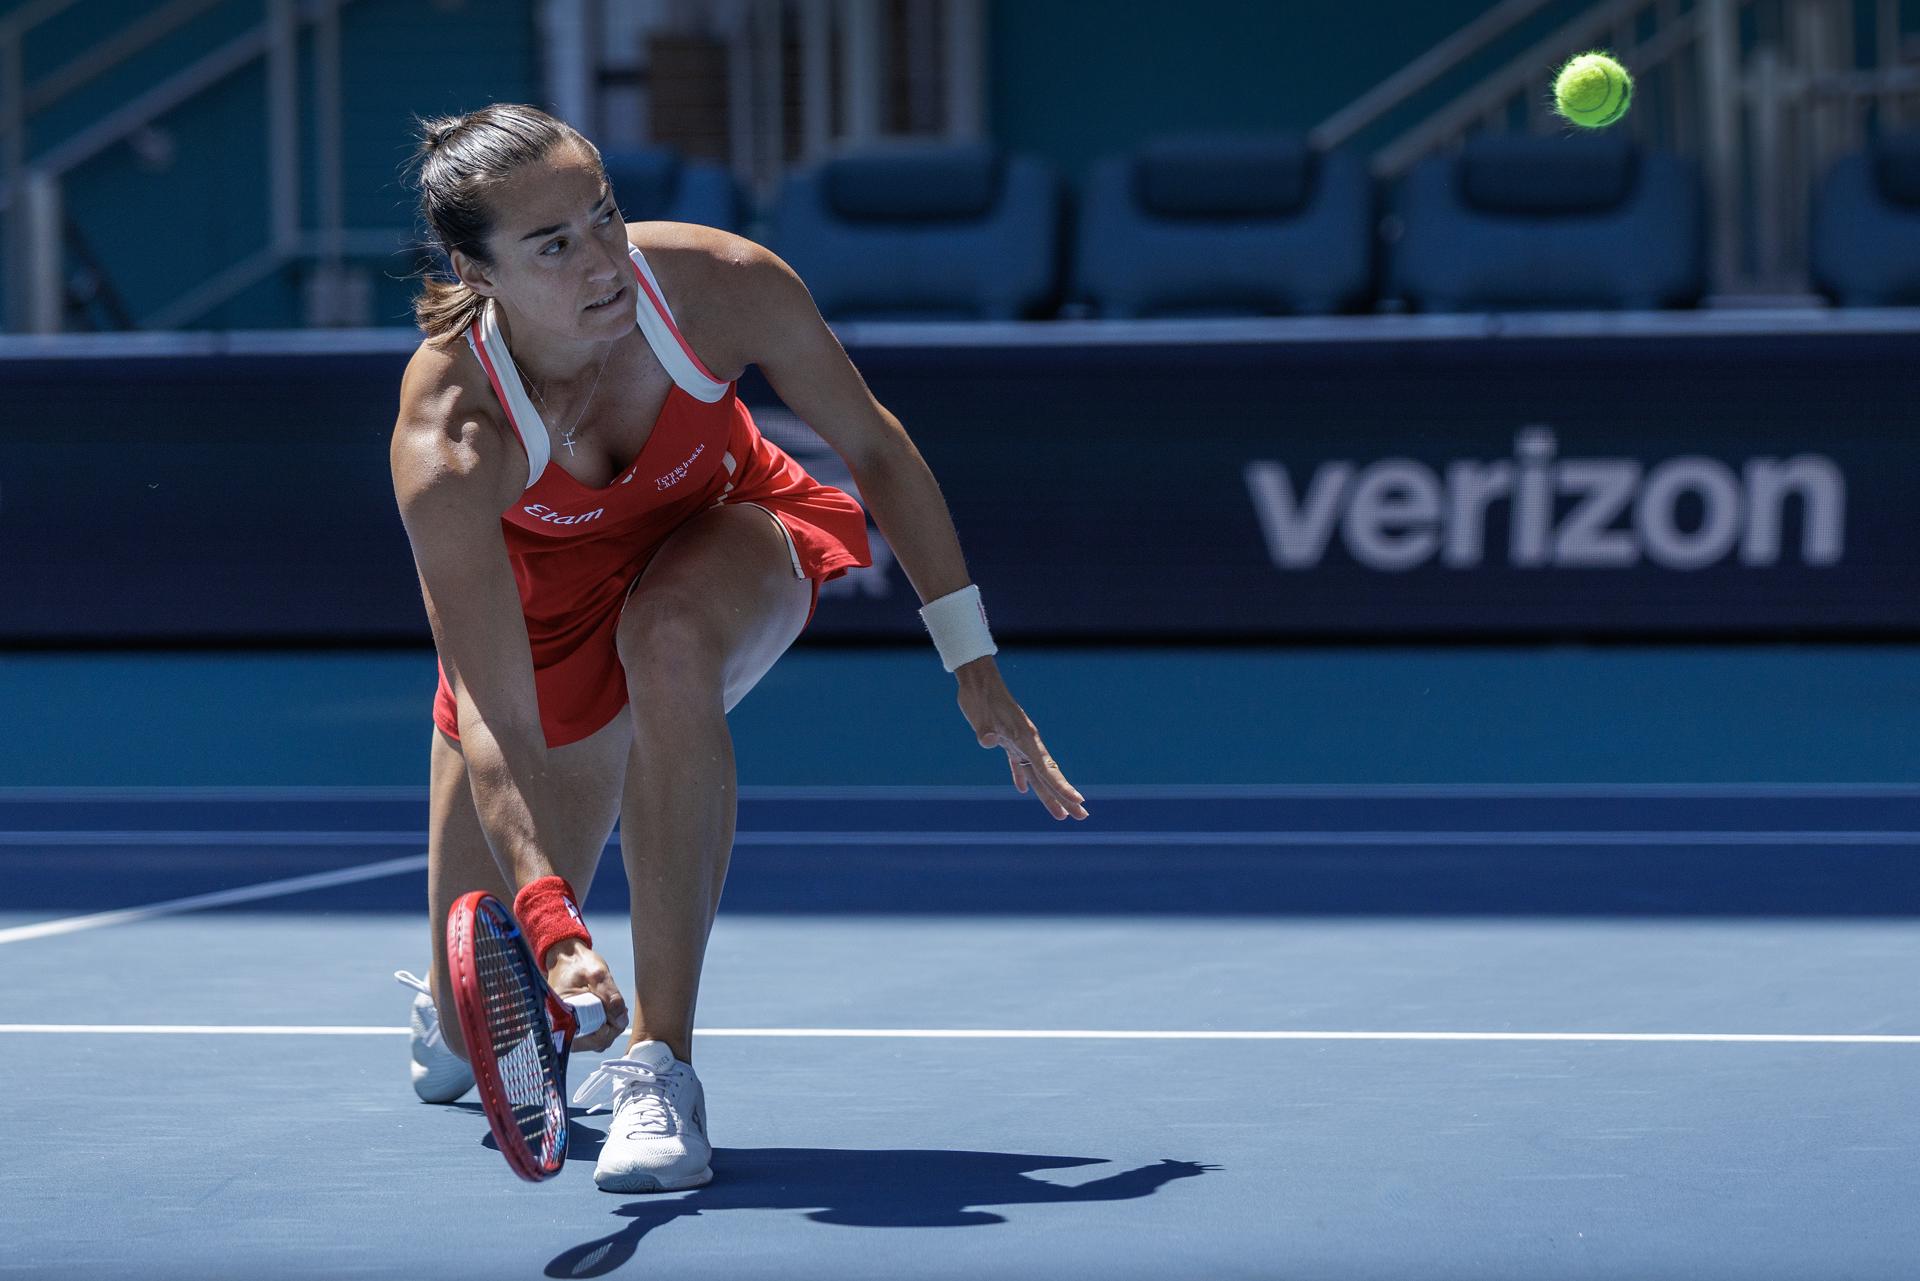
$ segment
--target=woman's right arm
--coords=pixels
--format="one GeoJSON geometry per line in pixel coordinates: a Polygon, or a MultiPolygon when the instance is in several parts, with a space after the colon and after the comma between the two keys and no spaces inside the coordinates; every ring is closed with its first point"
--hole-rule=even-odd
{"type": "Polygon", "coordinates": [[[461,379],[452,353],[426,348],[409,364],[390,456],[398,507],[409,536],[438,654],[457,699],[461,743],[481,824],[507,882],[516,888],[555,872],[547,853],[557,835],[543,830],[547,751],[540,721],[528,635],[501,528],[501,513],[516,499],[525,480],[526,464],[492,411],[461,379]]]}
{"type": "MultiPolygon", "coordinates": [[[[461,379],[454,354],[422,347],[399,385],[399,421],[394,428],[394,489],[440,656],[461,717],[461,746],[482,828],[502,874],[515,889],[556,873],[547,852],[561,841],[547,789],[547,738],[540,725],[540,696],[534,687],[534,657],[498,518],[526,487],[526,457],[493,417],[493,403],[461,379]]],[[[607,1025],[577,1042],[581,1050],[602,1051],[626,1028],[626,1002],[602,958],[581,939],[563,939],[535,959],[560,997],[592,992],[607,1008],[607,1025]]]]}
{"type": "MultiPolygon", "coordinates": [[[[408,367],[390,458],[396,498],[410,540],[438,653],[457,700],[461,746],[482,828],[507,884],[517,890],[556,871],[548,853],[561,838],[544,819],[555,811],[546,796],[548,760],[523,612],[501,529],[501,512],[517,499],[526,481],[526,460],[473,386],[463,386],[452,355],[424,347],[408,367]]],[[[564,938],[536,959],[561,997],[591,991],[607,1009],[607,1025],[576,1043],[585,1050],[605,1049],[628,1025],[626,1004],[603,960],[579,938],[564,938]]]]}

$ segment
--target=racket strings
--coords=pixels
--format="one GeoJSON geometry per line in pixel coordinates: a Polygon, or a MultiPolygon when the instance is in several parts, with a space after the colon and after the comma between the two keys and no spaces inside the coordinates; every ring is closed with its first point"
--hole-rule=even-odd
{"type": "Polygon", "coordinates": [[[553,1163],[566,1132],[565,1104],[556,1083],[551,1029],[535,982],[514,939],[483,914],[475,938],[475,958],[486,999],[488,1028],[502,1090],[522,1138],[543,1163],[553,1163]]]}

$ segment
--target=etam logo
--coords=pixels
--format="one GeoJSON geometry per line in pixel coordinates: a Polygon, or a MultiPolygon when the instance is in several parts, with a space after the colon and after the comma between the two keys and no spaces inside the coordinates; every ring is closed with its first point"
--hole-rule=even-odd
{"type": "Polygon", "coordinates": [[[604,508],[597,508],[591,511],[572,515],[563,515],[546,505],[537,503],[523,507],[525,513],[538,519],[544,523],[559,525],[572,525],[586,523],[600,518],[604,512],[604,508]]]}
{"type": "Polygon", "coordinates": [[[1442,471],[1408,458],[1383,459],[1362,468],[1352,460],[1323,462],[1300,491],[1284,465],[1266,460],[1248,464],[1244,473],[1272,561],[1281,569],[1307,569],[1322,563],[1336,527],[1347,552],[1365,567],[1403,572],[1437,560],[1448,568],[1471,568],[1484,564],[1498,505],[1506,507],[1506,562],[1514,566],[1625,570],[1647,561],[1672,570],[1696,570],[1736,555],[1743,566],[1780,564],[1785,516],[1790,503],[1800,507],[1799,559],[1810,566],[1835,565],[1842,557],[1846,491],[1845,475],[1831,459],[1814,454],[1746,459],[1739,469],[1707,456],[1678,456],[1648,467],[1630,458],[1558,458],[1555,436],[1542,426],[1518,433],[1514,459],[1450,461],[1442,471]]]}

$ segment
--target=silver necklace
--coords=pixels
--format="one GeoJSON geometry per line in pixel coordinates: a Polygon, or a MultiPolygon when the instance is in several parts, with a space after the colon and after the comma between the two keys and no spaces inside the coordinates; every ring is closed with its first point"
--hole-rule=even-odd
{"type": "MultiPolygon", "coordinates": [[[[584,416],[597,390],[598,383],[610,359],[613,343],[610,342],[590,387],[588,395],[574,418],[573,423],[561,432],[561,442],[566,448],[570,457],[575,456],[575,434],[584,420],[584,416]]],[[[540,402],[544,419],[547,409],[547,405],[539,388],[523,372],[522,377],[540,402]]]]}

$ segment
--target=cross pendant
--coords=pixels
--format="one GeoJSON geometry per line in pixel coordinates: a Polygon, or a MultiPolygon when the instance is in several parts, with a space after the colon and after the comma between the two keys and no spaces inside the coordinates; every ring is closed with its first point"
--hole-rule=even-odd
{"type": "Polygon", "coordinates": [[[563,437],[562,443],[566,448],[570,457],[575,455],[574,441],[570,435],[563,437]]]}

